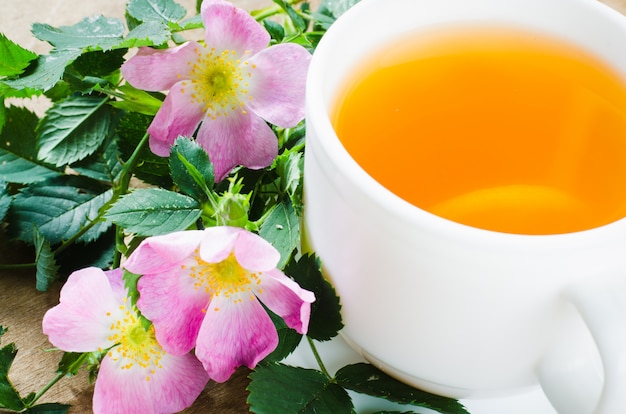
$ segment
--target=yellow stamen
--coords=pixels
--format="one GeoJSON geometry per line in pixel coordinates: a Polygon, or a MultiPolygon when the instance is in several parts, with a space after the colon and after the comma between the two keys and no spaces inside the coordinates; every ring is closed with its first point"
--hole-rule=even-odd
{"type": "Polygon", "coordinates": [[[110,325],[111,335],[107,338],[116,344],[111,350],[108,355],[115,361],[119,361],[122,370],[137,369],[137,368],[147,370],[146,380],[149,381],[159,368],[162,368],[161,360],[166,353],[156,341],[154,329],[152,325],[147,329],[139,318],[137,313],[132,307],[130,308],[125,304],[119,307],[123,312],[123,317],[110,325]]]}
{"type": "MultiPolygon", "coordinates": [[[[249,295],[253,298],[252,289],[260,284],[259,272],[251,272],[241,266],[232,252],[227,258],[220,262],[216,263],[210,263],[206,262],[200,258],[198,250],[196,250],[194,257],[195,264],[189,267],[189,271],[188,275],[194,280],[194,288],[198,290],[202,289],[215,297],[220,297],[231,298],[234,303],[242,303],[241,295],[245,293],[249,295]]],[[[219,307],[214,309],[219,312],[219,307]]]]}
{"type": "MultiPolygon", "coordinates": [[[[242,88],[244,76],[251,77],[252,73],[249,69],[255,69],[256,65],[251,65],[247,60],[243,62],[235,57],[237,53],[233,50],[225,50],[217,54],[214,48],[205,47],[201,50],[196,49],[199,58],[192,66],[190,76],[193,92],[191,97],[192,101],[202,104],[205,112],[212,120],[222,116],[227,116],[241,103],[248,99],[247,82],[242,88]]],[[[246,51],[244,55],[249,55],[250,51],[246,51]]],[[[242,114],[247,113],[242,110],[242,114]]],[[[184,89],[180,90],[185,93],[184,89]]]]}

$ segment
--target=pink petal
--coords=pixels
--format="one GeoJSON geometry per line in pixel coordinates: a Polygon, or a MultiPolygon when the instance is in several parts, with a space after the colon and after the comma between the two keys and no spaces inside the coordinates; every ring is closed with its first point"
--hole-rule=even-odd
{"type": "Polygon", "coordinates": [[[263,49],[269,44],[270,38],[268,33],[247,11],[236,7],[230,3],[222,1],[213,1],[209,2],[205,1],[202,6],[201,11],[202,18],[206,29],[205,36],[206,46],[213,47],[219,52],[226,50],[235,51],[237,57],[243,56],[246,51],[253,54],[263,49]]]}
{"type": "Polygon", "coordinates": [[[107,277],[101,269],[90,267],[72,273],[63,287],[60,294],[60,303],[45,313],[42,324],[44,334],[48,335],[50,343],[67,352],[89,352],[110,347],[114,344],[109,338],[111,333],[110,326],[112,322],[122,318],[123,314],[119,308],[120,304],[119,297],[112,289],[107,277]]]}
{"type": "Polygon", "coordinates": [[[179,46],[172,48],[160,50],[144,47],[140,48],[137,54],[125,62],[121,67],[122,74],[127,81],[136,88],[151,91],[161,91],[168,90],[176,83],[184,79],[188,79],[192,66],[189,62],[194,63],[198,58],[198,50],[202,47],[196,42],[188,42],[179,46]]]}
{"type": "Polygon", "coordinates": [[[113,293],[115,295],[116,301],[119,304],[124,302],[128,296],[128,292],[124,284],[123,275],[125,271],[121,268],[117,268],[110,270],[104,271],[105,275],[106,275],[113,293]]]}
{"type": "Polygon", "coordinates": [[[239,264],[244,268],[251,271],[267,271],[275,268],[280,258],[280,252],[264,239],[256,234],[248,231],[241,231],[234,247],[235,256],[239,264]]]}
{"type": "Polygon", "coordinates": [[[183,261],[193,255],[195,250],[199,246],[203,236],[203,232],[198,230],[191,230],[187,231],[181,231],[159,236],[150,237],[144,240],[128,258],[124,265],[127,270],[136,274],[154,273],[166,270],[173,266],[179,265],[183,261]]]}
{"type": "Polygon", "coordinates": [[[252,71],[253,76],[251,79],[249,92],[254,98],[247,102],[248,107],[265,120],[275,125],[288,128],[296,125],[304,118],[305,98],[305,85],[311,55],[304,47],[291,43],[285,43],[270,47],[253,56],[249,60],[250,65],[257,65],[252,71]]]}
{"type": "Polygon", "coordinates": [[[159,156],[168,156],[170,152],[171,147],[179,136],[192,136],[198,125],[205,115],[204,110],[202,105],[192,99],[190,90],[191,86],[185,87],[185,82],[179,82],[174,84],[159,110],[147,130],[150,135],[149,145],[153,153],[159,156]]]}
{"type": "Polygon", "coordinates": [[[149,368],[141,368],[136,365],[129,369],[120,368],[126,362],[122,359],[115,361],[108,355],[103,359],[96,383],[93,398],[93,410],[95,414],[133,414],[142,413],[167,414],[181,411],[190,406],[200,394],[208,382],[208,377],[199,361],[191,355],[173,356],[167,354],[160,360],[162,368],[157,368],[153,374],[149,368]],[[145,379],[150,375],[150,380],[145,379]]]}
{"type": "Polygon", "coordinates": [[[208,263],[218,263],[226,259],[231,253],[239,234],[242,230],[241,228],[225,226],[219,226],[217,227],[210,227],[204,230],[204,236],[200,246],[199,252],[201,259],[208,263]]]}
{"type": "Polygon", "coordinates": [[[315,301],[315,297],[313,292],[303,289],[294,281],[286,276],[279,269],[274,270],[260,274],[261,279],[261,283],[259,287],[255,292],[258,298],[270,309],[275,313],[283,318],[286,324],[291,328],[302,334],[306,334],[310,317],[311,307],[311,303],[315,301]]]}
{"type": "Polygon", "coordinates": [[[243,113],[239,111],[233,111],[229,115],[214,119],[206,118],[200,127],[197,138],[198,143],[207,151],[214,166],[214,171],[217,182],[221,181],[235,166],[240,165],[253,169],[259,169],[269,166],[277,156],[278,148],[278,141],[273,131],[263,120],[251,112],[243,113]]]}
{"type": "Polygon", "coordinates": [[[195,281],[190,275],[190,270],[194,263],[194,259],[190,259],[184,263],[184,270],[181,264],[153,274],[145,274],[139,279],[137,287],[140,294],[137,305],[142,314],[153,323],[157,340],[166,351],[175,355],[181,355],[187,353],[193,348],[210,299],[210,294],[201,286],[198,290],[194,286],[195,281]]]}
{"type": "Polygon", "coordinates": [[[274,325],[264,309],[252,294],[241,293],[242,302],[234,303],[237,297],[226,298],[221,296],[213,299],[199,333],[196,345],[196,354],[213,380],[220,382],[228,380],[235,370],[242,365],[252,368],[275,349],[278,343],[278,336],[274,325]]]}

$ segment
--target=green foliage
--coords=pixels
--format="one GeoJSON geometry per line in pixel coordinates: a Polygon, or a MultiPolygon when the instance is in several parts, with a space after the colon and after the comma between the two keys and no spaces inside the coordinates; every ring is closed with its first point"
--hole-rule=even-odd
{"type": "Polygon", "coordinates": [[[106,217],[119,226],[125,228],[128,232],[143,236],[153,236],[186,229],[200,217],[201,211],[199,204],[192,198],[178,193],[161,189],[137,189],[116,202],[106,214],[106,217]]]}
{"type": "Polygon", "coordinates": [[[131,0],[127,6],[127,13],[135,19],[142,22],[148,21],[177,22],[181,20],[185,17],[187,12],[185,8],[171,0],[131,0]]]}
{"type": "Polygon", "coordinates": [[[172,148],[169,159],[170,167],[170,172],[174,182],[182,192],[201,202],[207,201],[213,188],[215,178],[213,166],[206,151],[196,142],[184,137],[179,137],[172,148]]]}
{"type": "Polygon", "coordinates": [[[284,272],[293,278],[303,288],[314,292],[316,299],[311,308],[311,315],[309,325],[308,336],[313,339],[320,341],[325,341],[334,338],[343,327],[343,324],[340,312],[341,308],[339,299],[335,292],[334,288],[324,278],[321,271],[321,265],[318,259],[311,255],[304,255],[300,259],[290,261],[285,268],[284,272]]]}
{"type": "Polygon", "coordinates": [[[81,50],[72,49],[68,50],[53,50],[47,55],[39,55],[37,62],[32,71],[27,71],[24,76],[19,78],[5,81],[3,82],[11,87],[18,90],[31,89],[44,91],[51,90],[62,77],[66,67],[82,54],[81,50]]]}
{"type": "Polygon", "coordinates": [[[323,0],[322,5],[331,12],[334,17],[336,18],[343,14],[350,8],[359,2],[361,0],[323,0]]]}
{"type": "Polygon", "coordinates": [[[277,348],[262,361],[265,363],[279,362],[294,352],[301,342],[303,335],[288,327],[282,318],[266,308],[269,315],[277,330],[279,341],[277,348]]]}
{"type": "Polygon", "coordinates": [[[72,169],[81,175],[92,179],[110,183],[114,182],[119,175],[122,169],[121,158],[117,136],[114,129],[111,127],[103,143],[97,152],[75,163],[71,164],[72,169]]]}
{"type": "MultiPolygon", "coordinates": [[[[120,137],[119,144],[123,159],[128,159],[136,150],[139,143],[142,139],[152,119],[152,117],[136,112],[128,112],[121,118],[117,128],[117,132],[120,137]]],[[[157,156],[152,153],[149,148],[143,148],[136,154],[142,160],[135,168],[133,172],[136,177],[149,184],[165,188],[169,188],[173,186],[171,178],[169,174],[169,164],[167,158],[157,156]]]]}
{"type": "Polygon", "coordinates": [[[0,181],[0,221],[1,223],[7,213],[11,203],[12,197],[8,194],[7,190],[7,186],[5,182],[0,181]]]}
{"type": "MultiPolygon", "coordinates": [[[[163,102],[152,95],[144,91],[135,88],[128,84],[123,84],[118,87],[118,91],[123,94],[124,98],[123,100],[111,101],[110,104],[115,107],[130,112],[135,112],[146,115],[152,116],[156,114],[162,103],[163,102]]],[[[99,90],[97,86],[95,90],[99,90]]]]}
{"type": "Polygon", "coordinates": [[[34,235],[34,239],[33,243],[35,248],[36,272],[36,289],[40,291],[47,291],[51,285],[58,277],[57,273],[58,269],[50,244],[41,234],[35,226],[33,231],[34,235]]]}
{"type": "Polygon", "coordinates": [[[65,100],[55,104],[47,113],[38,128],[39,137],[38,142],[39,148],[38,159],[60,166],[81,160],[95,152],[99,147],[108,133],[111,122],[111,115],[110,108],[104,105],[109,98],[93,96],[71,96],[65,100]]]}
{"type": "Polygon", "coordinates": [[[4,34],[0,33],[0,79],[3,77],[10,77],[22,74],[32,61],[38,58],[36,54],[16,44],[7,38],[4,34]]]}
{"type": "Polygon", "coordinates": [[[11,106],[6,109],[8,119],[5,126],[0,135],[0,179],[9,182],[23,184],[29,184],[60,175],[62,171],[56,167],[37,158],[37,151],[35,127],[38,121],[37,116],[28,110],[23,108],[11,106]]]}
{"type": "MultiPolygon", "coordinates": [[[[34,394],[30,394],[27,398],[22,398],[9,379],[9,372],[12,364],[17,354],[17,349],[14,343],[12,343],[0,348],[0,410],[5,410],[13,412],[36,414],[67,414],[69,406],[63,404],[49,403],[34,405],[33,398],[34,394]]],[[[7,328],[0,326],[0,339],[7,330],[7,328]]]]}
{"type": "Polygon", "coordinates": [[[162,21],[147,21],[138,25],[130,31],[123,43],[122,42],[118,47],[130,48],[135,47],[159,45],[166,43],[170,39],[171,35],[170,29],[166,23],[162,21]]]}
{"type": "Polygon", "coordinates": [[[20,240],[30,243],[34,240],[33,225],[37,226],[43,237],[53,245],[71,239],[80,234],[78,241],[89,242],[96,240],[104,233],[110,224],[97,219],[100,210],[111,198],[112,192],[93,181],[80,177],[64,176],[35,183],[23,189],[15,196],[8,214],[10,234],[20,240]]]}
{"type": "Polygon", "coordinates": [[[315,370],[307,369],[279,364],[269,364],[258,367],[250,376],[251,382],[248,388],[250,392],[248,399],[251,412],[259,414],[292,413],[330,414],[349,413],[354,413],[354,409],[349,395],[344,389],[320,372],[315,370]]]}
{"type": "Polygon", "coordinates": [[[402,404],[408,404],[425,408],[431,409],[443,414],[469,414],[465,407],[456,400],[428,393],[409,386],[389,376],[372,365],[364,363],[360,363],[346,366],[339,370],[336,375],[337,383],[345,388],[356,392],[386,399],[402,404]]]}
{"type": "Polygon", "coordinates": [[[35,23],[32,28],[32,32],[34,36],[41,40],[49,43],[59,50],[86,50],[90,51],[99,50],[105,51],[110,50],[119,44],[122,39],[125,29],[123,24],[119,19],[100,16],[94,16],[85,18],[75,25],[56,28],[47,24],[35,23]]]}
{"type": "Polygon", "coordinates": [[[281,253],[281,258],[277,266],[278,268],[282,268],[290,258],[295,249],[299,246],[300,234],[300,220],[288,198],[286,201],[278,203],[272,210],[261,226],[259,232],[262,237],[270,242],[281,253]]]}

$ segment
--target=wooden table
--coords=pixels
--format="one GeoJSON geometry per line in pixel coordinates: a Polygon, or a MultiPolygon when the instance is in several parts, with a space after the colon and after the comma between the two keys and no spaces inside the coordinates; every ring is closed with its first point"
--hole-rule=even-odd
{"type": "MultiPolygon", "coordinates": [[[[0,325],[9,327],[9,331],[2,337],[2,346],[15,341],[19,351],[11,372],[11,379],[22,395],[38,391],[53,378],[60,356],[60,352],[44,352],[51,347],[41,330],[41,320],[46,310],[57,304],[61,285],[57,283],[51,290],[45,293],[37,292],[34,287],[34,279],[32,271],[0,271],[0,325]]],[[[200,397],[192,407],[183,412],[188,414],[212,412],[223,414],[248,412],[246,401],[247,395],[246,391],[248,370],[240,369],[228,383],[220,384],[210,382],[200,397]]],[[[76,377],[63,379],[50,390],[41,401],[60,402],[72,404],[71,413],[84,413],[91,412],[91,402],[93,386],[88,383],[87,374],[83,373],[76,377]]],[[[9,244],[0,227],[0,263],[19,263],[32,261],[32,252],[25,246],[9,244]]],[[[15,41],[27,47],[29,40],[33,50],[41,51],[40,46],[31,40],[17,39],[11,36],[12,31],[8,26],[9,22],[0,17],[0,31],[5,32],[15,41]]],[[[269,0],[233,0],[240,6],[255,9],[274,4],[269,0]]],[[[74,16],[65,16],[66,23],[55,19],[50,22],[58,26],[73,23],[88,15],[78,13],[74,16]]],[[[38,9],[42,8],[39,0],[20,0],[19,7],[38,9]]],[[[605,2],[621,11],[626,13],[626,0],[605,0],[605,2]]],[[[28,28],[32,22],[46,21],[45,19],[37,20],[37,15],[25,11],[20,14],[33,20],[21,22],[28,28]]],[[[77,3],[70,0],[56,0],[59,2],[73,5],[92,2],[77,3]]],[[[110,1],[117,4],[117,10],[123,10],[124,1],[110,1]]],[[[195,5],[195,0],[180,1],[188,7],[195,5]]],[[[38,13],[41,17],[48,9],[44,6],[45,11],[38,13]]],[[[13,28],[21,23],[12,21],[13,28]]],[[[102,6],[102,2],[94,2],[98,7],[102,6]]]]}

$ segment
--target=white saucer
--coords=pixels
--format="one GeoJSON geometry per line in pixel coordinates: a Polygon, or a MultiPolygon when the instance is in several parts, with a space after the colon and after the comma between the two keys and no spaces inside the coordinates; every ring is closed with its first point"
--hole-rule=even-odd
{"type": "MultiPolygon", "coordinates": [[[[459,400],[471,414],[556,414],[556,412],[538,386],[537,389],[530,392],[509,397],[503,398],[477,399],[465,399],[459,400]]],[[[330,341],[315,344],[328,370],[333,373],[343,366],[353,363],[364,362],[363,358],[350,348],[342,338],[339,336],[330,341]]],[[[350,392],[358,414],[386,410],[397,410],[404,411],[409,410],[420,413],[434,413],[434,411],[410,406],[391,403],[382,399],[374,398],[350,392]]],[[[301,367],[318,369],[318,366],[308,344],[304,340],[293,354],[283,361],[287,364],[301,367]]]]}

